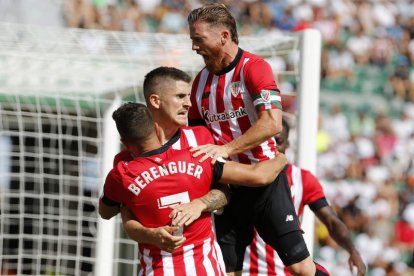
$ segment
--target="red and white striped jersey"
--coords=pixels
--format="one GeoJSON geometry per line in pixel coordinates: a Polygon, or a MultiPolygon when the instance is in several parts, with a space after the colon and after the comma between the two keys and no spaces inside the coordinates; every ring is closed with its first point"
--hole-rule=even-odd
{"type": "MultiPolygon", "coordinates": [[[[169,215],[171,211],[170,206],[182,203],[187,203],[208,193],[212,183],[218,181],[221,176],[221,169],[216,171],[210,161],[199,162],[197,157],[193,157],[189,149],[177,150],[172,149],[167,144],[158,149],[143,153],[141,156],[127,162],[118,162],[108,175],[105,182],[103,196],[106,201],[125,205],[131,210],[136,218],[146,227],[158,227],[172,224],[169,215]]],[[[202,213],[200,217],[189,226],[184,227],[183,235],[186,239],[182,247],[171,254],[161,250],[152,244],[139,243],[141,270],[141,275],[225,275],[225,269],[221,252],[215,240],[210,213],[202,213]]]]}
{"type": "MultiPolygon", "coordinates": [[[[291,164],[289,164],[286,172],[296,212],[301,219],[305,205],[309,205],[312,210],[317,210],[328,205],[321,185],[317,178],[313,174],[308,171],[291,164]]],[[[255,236],[250,246],[246,250],[243,266],[243,275],[258,275],[262,276],[275,275],[291,275],[285,267],[278,255],[271,246],[267,245],[258,234],[256,231],[255,236]]]]}
{"type": "Polygon", "coordinates": [[[147,249],[139,248],[140,254],[142,257],[140,261],[141,269],[138,275],[152,275],[156,276],[160,275],[165,276],[175,275],[179,276],[184,275],[190,276],[195,275],[204,275],[208,276],[213,275],[226,275],[221,250],[212,233],[210,238],[205,239],[202,243],[196,245],[192,244],[186,245],[177,249],[173,254],[157,249],[147,249]]]}
{"type": "MultiPolygon", "coordinates": [[[[206,127],[203,126],[185,127],[184,126],[179,128],[177,132],[166,144],[167,146],[171,146],[171,149],[177,150],[181,149],[185,149],[191,147],[195,147],[201,145],[210,144],[214,143],[213,137],[206,127]]],[[[128,150],[123,150],[117,154],[114,158],[113,165],[114,166],[120,161],[129,161],[133,159],[133,158],[128,150]]]]}
{"type": "MultiPolygon", "coordinates": [[[[258,56],[240,49],[234,61],[218,75],[213,74],[205,68],[197,75],[193,83],[191,98],[192,106],[189,112],[189,121],[194,122],[204,120],[211,131],[215,140],[216,144],[221,145],[229,142],[245,133],[257,120],[259,112],[270,109],[282,109],[280,93],[274,79],[272,70],[270,66],[265,60],[258,56]]],[[[273,158],[276,152],[275,140],[271,138],[257,147],[236,156],[232,156],[231,160],[238,161],[244,163],[250,163],[273,158]]]]}

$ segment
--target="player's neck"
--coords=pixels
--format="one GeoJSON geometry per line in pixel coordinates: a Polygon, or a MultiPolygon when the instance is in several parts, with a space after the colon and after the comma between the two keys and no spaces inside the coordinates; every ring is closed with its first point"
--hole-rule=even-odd
{"type": "Polygon", "coordinates": [[[143,153],[158,149],[158,148],[162,147],[162,145],[158,139],[159,138],[155,136],[151,138],[142,143],[137,149],[138,150],[134,150],[131,152],[134,158],[135,158],[143,153]]]}
{"type": "Polygon", "coordinates": [[[161,147],[162,147],[161,142],[160,144],[158,140],[155,142],[154,140],[154,142],[144,146],[143,148],[142,146],[142,153],[152,151],[157,149],[161,147]]]}
{"type": "Polygon", "coordinates": [[[213,72],[216,74],[220,74],[225,70],[234,62],[237,57],[238,51],[239,49],[237,44],[233,43],[230,45],[226,46],[221,55],[218,59],[220,64],[218,68],[213,72]]]}
{"type": "Polygon", "coordinates": [[[174,126],[161,126],[159,130],[158,136],[159,140],[161,143],[163,145],[169,141],[176,133],[178,131],[178,127],[174,126]]]}
{"type": "Polygon", "coordinates": [[[230,65],[235,59],[238,53],[239,48],[237,44],[233,43],[229,45],[225,50],[223,61],[223,68],[224,68],[230,65]]]}

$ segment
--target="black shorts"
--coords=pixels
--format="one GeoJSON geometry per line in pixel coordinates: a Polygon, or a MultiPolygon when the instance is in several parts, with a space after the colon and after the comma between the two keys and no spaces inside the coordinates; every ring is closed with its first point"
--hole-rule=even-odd
{"type": "Polygon", "coordinates": [[[296,212],[291,197],[290,189],[288,185],[285,168],[279,175],[272,184],[261,188],[238,187],[232,188],[231,202],[224,208],[224,212],[220,215],[215,215],[215,227],[217,240],[222,250],[227,272],[241,271],[246,247],[251,243],[254,233],[253,229],[255,228],[264,241],[275,249],[278,253],[285,265],[289,266],[302,260],[309,256],[308,250],[304,241],[296,212]]]}

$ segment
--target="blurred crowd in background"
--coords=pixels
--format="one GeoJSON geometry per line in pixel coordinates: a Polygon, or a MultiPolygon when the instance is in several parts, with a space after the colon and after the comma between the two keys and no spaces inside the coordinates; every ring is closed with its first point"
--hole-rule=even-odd
{"type": "MultiPolygon", "coordinates": [[[[337,212],[352,232],[355,243],[369,267],[369,275],[413,275],[414,261],[414,0],[375,0],[370,1],[356,0],[267,0],[260,1],[248,0],[241,1],[222,0],[237,18],[239,35],[264,34],[274,31],[298,31],[308,28],[316,28],[321,32],[323,41],[321,78],[321,92],[337,99],[336,103],[321,105],[319,126],[317,175],[323,183],[328,198],[337,212]]],[[[112,31],[188,33],[187,15],[194,8],[209,2],[200,0],[70,0],[65,3],[64,15],[67,27],[100,29],[112,31]]],[[[319,223],[316,228],[317,250],[316,255],[320,262],[336,275],[349,275],[346,254],[329,237],[326,229],[319,223]]]]}

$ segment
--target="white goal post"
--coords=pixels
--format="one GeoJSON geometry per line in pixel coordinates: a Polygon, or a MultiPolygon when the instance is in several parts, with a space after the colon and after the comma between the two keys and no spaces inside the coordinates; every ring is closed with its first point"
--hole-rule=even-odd
{"type": "MultiPolygon", "coordinates": [[[[300,78],[298,93],[297,131],[298,135],[297,137],[296,164],[301,167],[310,171],[316,176],[317,154],[316,148],[317,140],[319,109],[320,80],[321,60],[321,34],[316,30],[308,30],[303,33],[301,38],[300,55],[300,68],[299,72],[300,78]]],[[[314,246],[313,242],[314,236],[314,225],[315,217],[307,205],[304,210],[302,221],[303,228],[305,232],[305,238],[308,248],[312,255],[314,246]]]]}
{"type": "MultiPolygon", "coordinates": [[[[188,35],[112,32],[93,30],[69,29],[0,23],[0,117],[0,250],[0,274],[35,275],[138,275],[138,250],[135,242],[125,237],[119,217],[105,222],[98,218],[97,205],[105,177],[112,165],[113,156],[121,148],[111,116],[113,110],[121,103],[127,101],[143,102],[142,81],[147,72],[158,66],[175,66],[194,76],[203,66],[202,59],[191,50],[191,42],[188,35]]],[[[321,42],[319,33],[313,29],[298,33],[274,33],[240,38],[240,47],[262,56],[271,64],[282,93],[297,100],[298,108],[291,109],[289,115],[296,131],[296,142],[292,146],[296,163],[314,173],[316,166],[316,141],[319,89],[320,53],[321,42]]],[[[313,224],[311,215],[311,222],[305,222],[305,232],[310,234],[308,246],[312,248],[313,224]]]]}

